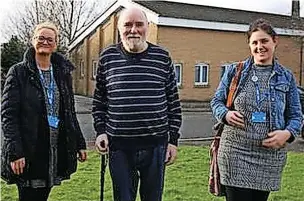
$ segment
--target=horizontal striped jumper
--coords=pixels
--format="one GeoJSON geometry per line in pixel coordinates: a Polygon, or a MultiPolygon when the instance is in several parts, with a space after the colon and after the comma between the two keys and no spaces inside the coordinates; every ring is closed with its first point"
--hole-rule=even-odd
{"type": "Polygon", "coordinates": [[[148,47],[143,53],[130,53],[125,51],[121,43],[110,46],[101,53],[99,61],[96,79],[96,86],[94,94],[92,113],[94,121],[94,126],[97,136],[106,133],[110,138],[117,138],[127,140],[140,138],[149,140],[159,136],[165,136],[169,143],[177,145],[177,141],[180,135],[179,131],[181,124],[181,110],[174,70],[173,64],[168,52],[162,48],[148,42],[148,47]]]}

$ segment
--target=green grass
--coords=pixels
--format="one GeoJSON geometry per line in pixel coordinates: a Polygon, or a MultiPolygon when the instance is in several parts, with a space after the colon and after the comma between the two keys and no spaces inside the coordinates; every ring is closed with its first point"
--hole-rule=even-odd
{"type": "MultiPolygon", "coordinates": [[[[208,149],[207,147],[191,146],[180,146],[178,158],[175,164],[168,167],[166,173],[164,194],[163,195],[164,201],[225,201],[221,198],[215,197],[209,194],[207,185],[209,166],[208,149]]],[[[79,165],[77,173],[72,176],[71,180],[63,182],[64,183],[60,186],[53,188],[50,196],[49,201],[99,201],[99,192],[100,156],[94,151],[89,151],[89,160],[86,162],[79,165]]],[[[303,200],[304,194],[304,154],[290,152],[288,155],[288,161],[284,171],[281,191],[277,192],[271,194],[269,201],[298,201],[303,200]]],[[[13,201],[17,200],[17,191],[15,185],[6,185],[1,179],[1,200],[6,201],[13,201]]],[[[112,200],[112,188],[108,169],[107,171],[105,189],[105,200],[108,201],[112,200]]]]}

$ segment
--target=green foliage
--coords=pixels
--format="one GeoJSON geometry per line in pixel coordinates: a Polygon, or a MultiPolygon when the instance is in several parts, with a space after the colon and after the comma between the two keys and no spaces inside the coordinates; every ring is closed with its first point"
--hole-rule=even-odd
{"type": "MultiPolygon", "coordinates": [[[[208,193],[208,185],[209,163],[208,148],[199,146],[180,146],[179,149],[178,158],[175,164],[167,167],[165,179],[165,185],[163,197],[163,201],[223,201],[226,199],[213,196],[208,193]]],[[[79,165],[77,173],[72,176],[71,180],[63,182],[61,186],[53,188],[50,196],[49,201],[99,201],[99,186],[100,164],[100,156],[94,151],[88,151],[88,161],[79,165]]],[[[304,184],[303,180],[304,170],[304,154],[300,153],[288,152],[288,160],[283,175],[281,191],[271,193],[269,201],[298,201],[303,200],[304,190],[304,184]]],[[[9,201],[13,201],[17,200],[17,191],[15,185],[8,186],[1,179],[1,200],[9,201]]],[[[105,200],[108,201],[113,200],[112,195],[112,187],[109,172],[107,168],[105,183],[105,200]]],[[[137,201],[140,200],[138,195],[137,201]]]]}
{"type": "Polygon", "coordinates": [[[9,41],[9,42],[1,44],[1,90],[2,91],[4,84],[6,75],[10,67],[15,64],[21,61],[22,61],[24,50],[25,52],[26,46],[23,42],[19,40],[17,36],[12,36],[12,37],[9,41]]]}
{"type": "Polygon", "coordinates": [[[12,38],[8,41],[10,42],[4,43],[1,47],[1,74],[6,74],[11,66],[23,60],[23,54],[26,48],[26,45],[21,41],[16,37],[18,36],[12,36],[12,38]]]}

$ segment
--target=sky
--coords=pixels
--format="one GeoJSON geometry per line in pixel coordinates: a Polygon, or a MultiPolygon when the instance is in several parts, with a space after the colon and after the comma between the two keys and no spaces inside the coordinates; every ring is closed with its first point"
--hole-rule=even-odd
{"type": "MultiPolygon", "coordinates": [[[[172,1],[176,1],[190,3],[206,5],[221,7],[229,8],[233,8],[237,9],[255,11],[273,13],[287,15],[291,15],[291,4],[292,0],[169,0],[172,1]]],[[[7,20],[9,15],[14,12],[15,8],[20,8],[24,7],[26,1],[27,2],[31,0],[5,0],[1,1],[0,24],[1,27],[5,25],[5,21],[7,20]]],[[[300,16],[304,18],[304,0],[300,0],[300,16]]],[[[1,34],[0,36],[0,44],[4,40],[1,34]]],[[[102,1],[112,1],[110,0],[99,0],[102,1]]]]}

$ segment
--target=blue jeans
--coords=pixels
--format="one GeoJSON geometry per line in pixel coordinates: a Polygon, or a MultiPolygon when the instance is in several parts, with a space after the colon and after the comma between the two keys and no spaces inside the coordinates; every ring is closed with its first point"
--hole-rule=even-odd
{"type": "Polygon", "coordinates": [[[113,189],[114,201],[135,201],[139,180],[140,182],[140,188],[139,190],[141,201],[162,201],[162,196],[164,181],[165,163],[167,143],[143,149],[135,150],[111,150],[110,148],[109,155],[109,167],[113,185],[113,189]]]}

